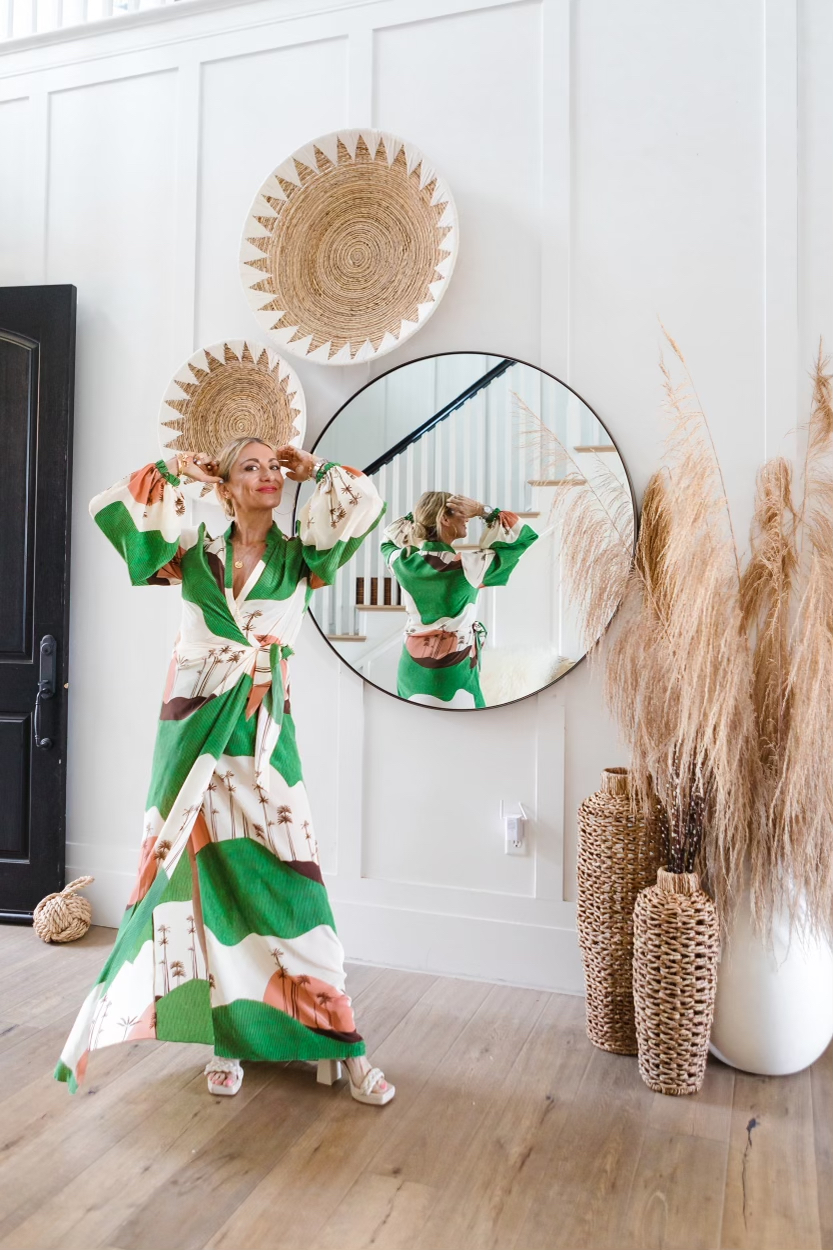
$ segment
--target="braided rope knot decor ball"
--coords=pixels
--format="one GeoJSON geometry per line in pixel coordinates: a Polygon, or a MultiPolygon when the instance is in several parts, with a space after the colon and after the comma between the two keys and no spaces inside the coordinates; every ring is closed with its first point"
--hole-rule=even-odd
{"type": "Polygon", "coordinates": [[[245,224],[241,246],[241,274],[248,299],[262,327],[283,349],[322,363],[342,365],[369,360],[394,349],[418,329],[434,311],[449,282],[457,254],[458,232],[456,209],[448,187],[417,148],[391,134],[366,129],[342,131],[323,136],[299,149],[274,171],[259,190],[245,224]]]}
{"type": "Polygon", "coordinates": [[[664,1094],[681,1095],[696,1093],[704,1081],[715,1000],[720,941],[718,915],[713,901],[700,887],[697,873],[672,873],[660,868],[656,884],[640,892],[634,912],[634,951],[633,978],[640,1076],[651,1089],[664,1094]]]}
{"type": "Polygon", "coordinates": [[[33,914],[33,926],[37,935],[45,942],[69,942],[82,937],[90,927],[92,916],[92,907],[87,899],[78,895],[74,892],[94,882],[93,876],[83,876],[68,884],[62,891],[49,894],[36,905],[33,914]]]}
{"type": "Polygon", "coordinates": [[[230,440],[248,434],[259,437],[275,446],[290,444],[300,446],[305,432],[306,412],[303,390],[295,373],[287,363],[264,345],[250,341],[234,340],[219,343],[200,349],[176,372],[163,398],[160,414],[160,440],[165,456],[172,451],[204,451],[214,458],[230,440]]]}
{"type": "Polygon", "coordinates": [[[660,862],[660,846],[632,801],[628,771],[622,767],[603,770],[600,790],[583,801],[578,810],[578,878],[577,927],[586,981],[586,1026],[588,1039],[601,1049],[623,1054],[637,1054],[633,993],[633,910],[639,892],[655,881],[660,862]]]}

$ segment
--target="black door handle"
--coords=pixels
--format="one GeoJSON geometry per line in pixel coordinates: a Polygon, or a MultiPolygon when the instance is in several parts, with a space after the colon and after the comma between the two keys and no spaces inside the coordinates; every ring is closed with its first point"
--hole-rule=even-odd
{"type": "Polygon", "coordinates": [[[40,648],[40,656],[39,679],[36,700],[33,729],[36,748],[47,749],[53,747],[53,740],[48,737],[40,737],[40,713],[42,701],[50,699],[55,696],[56,688],[57,660],[57,644],[55,638],[51,635],[46,635],[41,639],[40,648]]]}

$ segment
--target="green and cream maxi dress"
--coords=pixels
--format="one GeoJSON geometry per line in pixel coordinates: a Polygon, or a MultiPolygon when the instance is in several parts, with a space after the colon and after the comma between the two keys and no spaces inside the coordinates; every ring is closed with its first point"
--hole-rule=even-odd
{"type": "Polygon", "coordinates": [[[476,617],[477,599],[480,588],[505,585],[524,552],[539,536],[514,513],[496,509],[484,518],[486,524],[477,548],[461,551],[444,542],[427,540],[412,546],[408,541],[413,526],[410,515],[399,519],[384,531],[381,551],[402,589],[402,596],[407,615],[397,677],[398,696],[424,705],[465,709],[486,706],[480,686],[481,651],[488,631],[476,617]]]}
{"type": "Polygon", "coordinates": [[[255,1060],[321,1059],[364,1054],[345,987],[344,958],[321,873],[290,708],[288,660],[314,587],[328,584],[382,517],[385,506],[368,477],[343,465],[324,465],[291,539],[273,524],[263,557],[235,598],[230,528],[218,537],[182,528],[186,507],[179,480],[160,462],[138,470],[93,500],[89,510],[124,559],[133,585],[182,585],[182,620],[163,694],[137,879],[110,955],[82,1006],[53,1074],[74,1092],[83,1079],[91,1051],[123,1041],[157,1039],[211,1044],[218,1055],[255,1060]]]}

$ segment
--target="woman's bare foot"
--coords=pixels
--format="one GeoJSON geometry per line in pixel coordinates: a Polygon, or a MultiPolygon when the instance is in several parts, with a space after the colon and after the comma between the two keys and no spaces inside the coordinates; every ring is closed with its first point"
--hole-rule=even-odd
{"type": "Polygon", "coordinates": [[[232,1095],[237,1093],[242,1082],[243,1070],[239,1060],[222,1057],[215,1055],[205,1067],[204,1074],[207,1078],[209,1091],[216,1094],[225,1094],[232,1095]]]}

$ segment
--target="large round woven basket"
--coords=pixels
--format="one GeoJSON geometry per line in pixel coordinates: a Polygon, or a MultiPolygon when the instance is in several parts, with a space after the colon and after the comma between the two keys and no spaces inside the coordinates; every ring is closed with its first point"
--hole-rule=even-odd
{"type": "Polygon", "coordinates": [[[634,913],[634,992],[640,1075],[652,1091],[679,1096],[698,1092],[704,1080],[715,1000],[719,951],[719,921],[714,903],[700,888],[697,873],[672,873],[660,868],[656,884],[639,893],[634,913]]]}
{"type": "Polygon", "coordinates": [[[458,249],[457,213],[449,189],[418,148],[394,136],[373,130],[346,130],[323,136],[299,149],[276,169],[259,189],[245,224],[241,249],[241,275],[251,305],[261,325],[283,349],[325,363],[341,365],[372,359],[398,347],[431,316],[449,283],[458,249]]]}
{"type": "Polygon", "coordinates": [[[589,1040],[604,1050],[625,1054],[637,1054],[632,975],[633,949],[633,910],[639,892],[655,881],[661,857],[658,842],[631,801],[628,771],[623,768],[604,769],[600,790],[583,801],[578,810],[578,882],[577,925],[586,981],[586,1027],[589,1040]]]}
{"type": "Polygon", "coordinates": [[[214,344],[199,350],[176,372],[163,398],[159,422],[160,442],[165,456],[176,450],[203,451],[215,457],[230,440],[251,433],[276,446],[289,444],[300,446],[305,432],[306,412],[303,391],[294,370],[276,354],[262,344],[250,341],[234,340],[214,344]]]}

